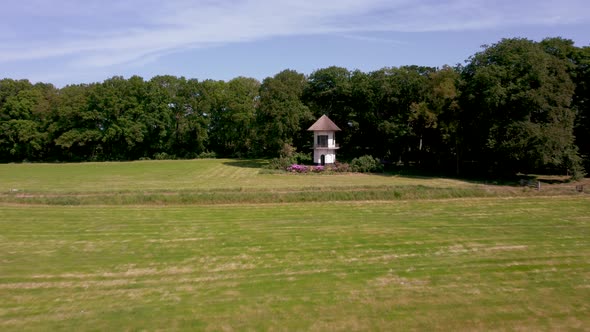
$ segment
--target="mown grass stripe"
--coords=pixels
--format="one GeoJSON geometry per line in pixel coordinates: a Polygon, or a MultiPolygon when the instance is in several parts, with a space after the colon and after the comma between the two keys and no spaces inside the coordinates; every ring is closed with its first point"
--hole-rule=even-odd
{"type": "Polygon", "coordinates": [[[265,204],[237,205],[112,207],[84,206],[0,206],[0,327],[4,330],[68,330],[109,329],[122,326],[131,329],[194,329],[305,329],[351,329],[370,330],[421,329],[486,330],[500,328],[569,330],[589,325],[590,267],[590,200],[586,197],[532,197],[382,202],[265,204]]]}

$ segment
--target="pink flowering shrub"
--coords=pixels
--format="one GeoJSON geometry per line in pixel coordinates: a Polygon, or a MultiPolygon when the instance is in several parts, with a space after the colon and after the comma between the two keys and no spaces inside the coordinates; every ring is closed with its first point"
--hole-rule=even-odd
{"type": "Polygon", "coordinates": [[[287,171],[297,173],[307,173],[308,171],[308,167],[304,165],[292,164],[291,166],[287,167],[287,171]]]}
{"type": "Polygon", "coordinates": [[[326,170],[324,166],[310,166],[295,164],[293,164],[289,166],[285,169],[289,172],[296,173],[307,173],[309,172],[318,173],[322,172],[326,170]]]}
{"type": "Polygon", "coordinates": [[[323,172],[325,170],[324,166],[310,166],[312,172],[317,172],[315,173],[323,172]]]}

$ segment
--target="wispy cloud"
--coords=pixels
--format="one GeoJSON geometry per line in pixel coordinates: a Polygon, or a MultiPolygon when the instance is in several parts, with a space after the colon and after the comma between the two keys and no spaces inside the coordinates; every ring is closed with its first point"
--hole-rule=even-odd
{"type": "Polygon", "coordinates": [[[402,45],[406,44],[406,42],[392,39],[372,36],[369,36],[361,34],[341,34],[340,36],[347,39],[356,40],[366,42],[378,43],[389,44],[398,45],[402,45]]]}
{"type": "Polygon", "coordinates": [[[430,31],[455,31],[485,29],[519,25],[546,25],[585,22],[590,21],[590,5],[584,0],[563,0],[559,2],[548,0],[532,1],[436,0],[321,0],[315,1],[285,0],[251,0],[201,1],[179,0],[158,1],[154,0],[22,0],[4,7],[0,17],[0,62],[43,59],[67,56],[71,67],[103,67],[139,61],[148,61],[177,50],[264,39],[281,36],[320,34],[336,34],[353,38],[377,41],[377,37],[367,37],[364,33],[378,31],[421,32],[430,31]]]}

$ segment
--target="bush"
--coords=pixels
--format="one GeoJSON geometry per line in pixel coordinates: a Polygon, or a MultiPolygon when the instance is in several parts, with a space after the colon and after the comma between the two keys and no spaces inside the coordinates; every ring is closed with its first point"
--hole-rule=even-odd
{"type": "Polygon", "coordinates": [[[214,152],[202,152],[196,157],[199,159],[215,159],[216,157],[216,153],[214,152]]]}
{"type": "Polygon", "coordinates": [[[165,152],[161,152],[159,153],[155,153],[153,157],[153,159],[158,160],[172,160],[176,159],[176,156],[174,155],[170,155],[165,152]]]}
{"type": "Polygon", "coordinates": [[[348,163],[344,163],[336,162],[332,165],[330,165],[328,166],[330,171],[337,172],[345,173],[347,172],[351,172],[351,168],[349,164],[348,163]]]}
{"type": "Polygon", "coordinates": [[[378,159],[368,155],[363,156],[358,158],[353,159],[350,165],[351,170],[354,172],[358,172],[362,173],[383,171],[383,167],[378,159]]]}
{"type": "Polygon", "coordinates": [[[296,148],[291,145],[287,143],[284,143],[280,151],[279,152],[279,157],[282,158],[289,158],[293,157],[296,153],[296,148]]]}
{"type": "Polygon", "coordinates": [[[285,143],[279,153],[279,158],[284,158],[289,159],[293,161],[293,163],[302,164],[308,164],[312,162],[312,158],[311,153],[297,152],[297,149],[289,144],[285,143]]]}
{"type": "Polygon", "coordinates": [[[311,153],[307,153],[297,152],[293,154],[293,156],[298,164],[308,164],[312,163],[312,157],[311,153]]]}
{"type": "Polygon", "coordinates": [[[268,169],[281,170],[285,170],[293,164],[295,163],[295,162],[294,158],[290,157],[278,157],[280,158],[275,158],[271,159],[267,165],[264,167],[268,169]]]}
{"type": "Polygon", "coordinates": [[[288,166],[286,170],[290,172],[303,173],[307,173],[309,169],[307,166],[303,165],[293,164],[293,165],[288,166]]]}
{"type": "Polygon", "coordinates": [[[325,168],[324,166],[310,166],[295,164],[293,164],[286,168],[287,171],[295,173],[305,173],[309,172],[318,173],[324,172],[325,168]]]}
{"type": "Polygon", "coordinates": [[[309,167],[312,172],[318,173],[323,172],[325,171],[325,167],[320,165],[321,166],[311,166],[309,167]]]}

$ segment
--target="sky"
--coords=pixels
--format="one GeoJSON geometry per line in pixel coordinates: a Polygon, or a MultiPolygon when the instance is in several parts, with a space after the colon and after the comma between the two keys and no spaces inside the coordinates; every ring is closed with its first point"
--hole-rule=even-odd
{"type": "Polygon", "coordinates": [[[156,75],[173,75],[200,79],[228,80],[240,76],[252,77],[262,80],[285,69],[292,69],[308,75],[315,70],[335,65],[367,72],[382,68],[408,65],[439,66],[463,63],[485,44],[490,45],[504,38],[520,37],[539,41],[546,37],[561,37],[573,40],[577,46],[590,46],[590,0],[313,0],[20,0],[4,2],[0,8],[0,78],[27,79],[33,82],[52,83],[59,87],[71,84],[99,82],[116,75],[127,77],[138,75],[148,79],[156,75]]]}

